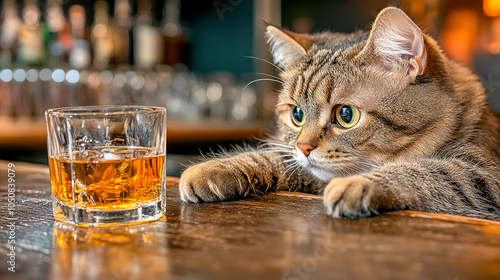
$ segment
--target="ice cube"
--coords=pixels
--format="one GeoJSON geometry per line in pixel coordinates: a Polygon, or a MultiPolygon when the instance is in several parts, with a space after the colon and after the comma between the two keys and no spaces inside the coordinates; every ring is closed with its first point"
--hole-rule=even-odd
{"type": "Polygon", "coordinates": [[[151,150],[147,149],[134,149],[133,152],[133,158],[139,158],[151,156],[152,152],[151,150]]]}
{"type": "Polygon", "coordinates": [[[103,154],[103,159],[106,160],[122,160],[127,159],[125,158],[127,157],[122,154],[118,154],[114,152],[106,152],[104,153],[103,154]]]}
{"type": "Polygon", "coordinates": [[[86,151],[82,151],[80,154],[82,157],[82,159],[90,162],[92,161],[96,161],[102,158],[103,157],[102,153],[96,150],[84,150],[86,151]]]}

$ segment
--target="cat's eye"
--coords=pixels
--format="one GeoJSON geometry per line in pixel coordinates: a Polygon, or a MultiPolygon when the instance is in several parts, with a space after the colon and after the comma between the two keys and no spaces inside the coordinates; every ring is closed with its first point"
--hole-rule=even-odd
{"type": "Polygon", "coordinates": [[[360,118],[360,113],[359,111],[356,107],[348,105],[337,105],[335,109],[335,122],[341,127],[347,129],[354,127],[358,122],[360,118]]]}
{"type": "Polygon", "coordinates": [[[293,122],[296,126],[301,126],[303,125],[305,121],[305,117],[303,112],[302,109],[296,106],[292,108],[291,114],[291,118],[293,122]]]}

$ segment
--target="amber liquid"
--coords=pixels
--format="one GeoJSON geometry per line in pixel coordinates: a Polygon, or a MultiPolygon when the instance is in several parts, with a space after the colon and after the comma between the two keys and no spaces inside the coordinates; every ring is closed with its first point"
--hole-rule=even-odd
{"type": "Polygon", "coordinates": [[[165,156],[151,156],[151,150],[125,147],[121,148],[111,148],[107,147],[90,151],[76,152],[49,158],[51,182],[54,196],[61,202],[69,206],[86,207],[104,209],[133,207],[141,203],[156,201],[160,198],[163,176],[164,162],[165,156]]]}

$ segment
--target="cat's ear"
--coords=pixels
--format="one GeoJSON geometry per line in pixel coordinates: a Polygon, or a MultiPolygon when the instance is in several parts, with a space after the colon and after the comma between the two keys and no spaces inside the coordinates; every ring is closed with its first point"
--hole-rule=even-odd
{"type": "Polygon", "coordinates": [[[266,36],[274,59],[274,63],[281,67],[288,68],[297,62],[301,57],[305,55],[307,50],[313,44],[313,36],[305,34],[300,34],[278,28],[278,27],[269,24],[266,29],[266,36]]]}
{"type": "Polygon", "coordinates": [[[381,11],[374,22],[368,41],[364,49],[361,53],[370,53],[375,56],[376,63],[382,64],[381,66],[388,70],[394,70],[404,65],[403,69],[407,69],[406,78],[407,82],[413,82],[417,76],[425,72],[427,55],[423,32],[404,12],[397,8],[393,7],[388,7],[381,11]]]}

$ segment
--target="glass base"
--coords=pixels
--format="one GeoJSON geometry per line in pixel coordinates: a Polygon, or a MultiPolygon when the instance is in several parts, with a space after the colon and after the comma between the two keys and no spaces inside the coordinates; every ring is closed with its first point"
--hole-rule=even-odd
{"type": "Polygon", "coordinates": [[[165,208],[161,199],[152,202],[136,204],[132,207],[106,209],[86,208],[69,206],[54,198],[53,201],[54,217],[56,221],[78,226],[91,227],[103,226],[126,225],[151,221],[155,221],[165,214],[165,208]]]}

